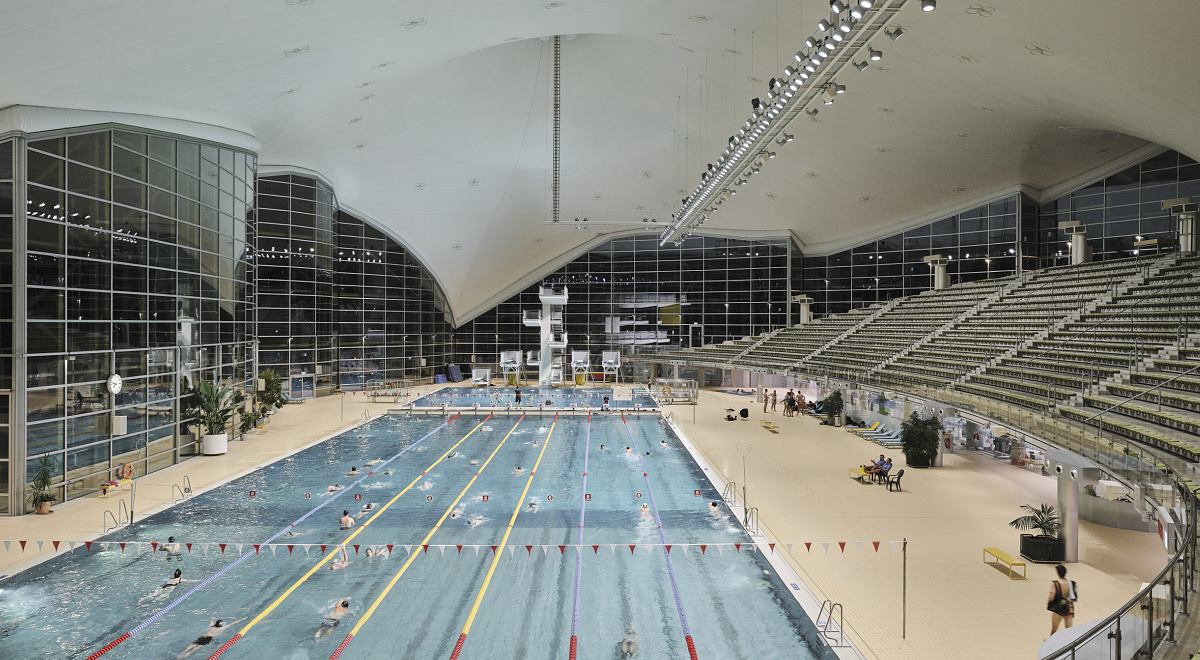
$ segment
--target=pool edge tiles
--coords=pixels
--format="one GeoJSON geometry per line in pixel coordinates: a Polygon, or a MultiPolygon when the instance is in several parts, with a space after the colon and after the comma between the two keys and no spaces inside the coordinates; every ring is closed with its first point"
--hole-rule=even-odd
{"type": "MultiPolygon", "coordinates": [[[[360,419],[355,422],[304,444],[294,447],[272,457],[220,478],[204,486],[194,488],[186,498],[161,504],[143,511],[139,509],[135,513],[139,518],[120,527],[104,531],[84,534],[68,540],[81,544],[95,541],[106,535],[129,527],[150,517],[184,503],[193,498],[219,488],[273,464],[286,459],[315,446],[350,432],[388,414],[384,413],[367,420],[360,419]]],[[[38,555],[10,567],[5,574],[0,575],[0,586],[6,580],[13,578],[28,570],[63,554],[61,549],[40,551],[38,555]]],[[[228,455],[226,454],[212,456],[196,455],[154,474],[160,476],[168,476],[167,471],[181,469],[192,460],[228,455]]],[[[82,506],[90,503],[91,498],[79,498],[72,501],[59,504],[59,507],[75,504],[82,506]]],[[[68,541],[63,541],[65,547],[69,548],[68,541]]],[[[236,447],[236,443],[230,443],[231,448],[236,447]]],[[[119,500],[115,500],[112,506],[116,506],[119,500]]]]}
{"type": "Polygon", "coordinates": [[[500,387],[478,388],[445,387],[425,393],[405,404],[400,410],[490,410],[537,411],[543,409],[549,411],[632,411],[636,410],[659,411],[663,407],[651,396],[641,393],[635,394],[631,388],[541,387],[531,387],[522,389],[522,400],[518,406],[515,397],[517,388],[500,387]]]}
{"type": "MultiPolygon", "coordinates": [[[[844,637],[843,646],[835,647],[817,627],[816,622],[822,604],[810,586],[780,552],[763,552],[763,556],[781,580],[796,585],[803,585],[802,589],[786,589],[805,615],[806,624],[804,630],[810,650],[815,654],[820,654],[823,660],[866,660],[865,656],[857,647],[847,633],[844,637]]],[[[724,492],[726,484],[717,471],[673,418],[663,417],[663,422],[676,437],[705,476],[718,492],[724,492]]],[[[744,526],[741,520],[734,516],[734,521],[760,548],[774,542],[763,533],[754,534],[744,526]]]]}

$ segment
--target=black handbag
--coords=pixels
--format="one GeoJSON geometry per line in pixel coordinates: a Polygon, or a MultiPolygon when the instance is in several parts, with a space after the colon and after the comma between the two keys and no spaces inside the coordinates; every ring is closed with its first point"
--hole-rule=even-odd
{"type": "Polygon", "coordinates": [[[1055,580],[1055,597],[1047,603],[1047,610],[1064,617],[1070,613],[1070,602],[1061,592],[1061,585],[1055,580]]]}

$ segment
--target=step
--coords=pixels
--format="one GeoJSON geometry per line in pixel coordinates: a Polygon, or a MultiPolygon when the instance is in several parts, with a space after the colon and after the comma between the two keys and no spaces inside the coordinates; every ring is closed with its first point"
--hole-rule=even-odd
{"type": "MultiPolygon", "coordinates": [[[[1148,426],[1138,420],[1131,419],[1121,415],[1105,414],[1103,418],[1103,430],[1111,432],[1181,456],[1190,462],[1200,461],[1200,446],[1184,440],[1172,437],[1160,427],[1148,426]]],[[[1060,405],[1059,412],[1065,417],[1082,422],[1099,412],[1099,409],[1078,408],[1060,405]]],[[[1099,418],[1093,418],[1086,424],[1098,427],[1099,418]]]]}
{"type": "Polygon", "coordinates": [[[954,385],[955,389],[989,398],[1001,400],[1037,410],[1047,409],[1046,401],[1044,396],[1040,399],[1019,394],[1009,391],[996,389],[971,383],[961,383],[954,385]]]}

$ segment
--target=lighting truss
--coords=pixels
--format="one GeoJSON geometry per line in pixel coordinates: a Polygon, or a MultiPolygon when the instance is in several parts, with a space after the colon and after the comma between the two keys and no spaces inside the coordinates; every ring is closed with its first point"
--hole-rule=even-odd
{"type": "Polygon", "coordinates": [[[820,33],[839,31],[842,22],[823,19],[828,28],[805,40],[805,48],[796,53],[796,62],[789,62],[778,80],[781,94],[769,89],[766,99],[730,139],[728,148],[721,154],[714,169],[710,169],[672,217],[672,224],[660,234],[660,246],[672,242],[677,245],[694,230],[744,183],[743,173],[774,145],[783,145],[792,139],[785,131],[794,119],[806,116],[810,105],[823,105],[822,95],[825,88],[837,84],[837,75],[854,68],[854,59],[866,61],[872,53],[869,44],[901,10],[908,0],[884,0],[871,3],[872,7],[864,8],[856,2],[863,14],[861,19],[854,20],[848,12],[841,14],[849,22],[850,32],[841,32],[842,40],[836,43],[820,33]],[[827,55],[820,57],[814,47],[820,47],[827,55]]]}

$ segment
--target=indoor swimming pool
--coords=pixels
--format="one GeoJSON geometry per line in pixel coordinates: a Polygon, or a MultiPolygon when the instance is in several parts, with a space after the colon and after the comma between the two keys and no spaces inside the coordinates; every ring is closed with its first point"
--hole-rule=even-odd
{"type": "Polygon", "coordinates": [[[0,583],[0,645],[0,658],[88,658],[117,641],[104,658],[130,658],[211,657],[223,647],[223,658],[451,658],[459,646],[462,658],[567,658],[573,644],[578,658],[619,659],[622,643],[637,643],[636,658],[688,658],[688,631],[698,658],[834,658],[779,576],[746,535],[682,444],[660,418],[628,418],[613,414],[560,418],[514,415],[499,417],[382,416],[94,541],[90,552],[82,545],[0,583]],[[181,544],[179,558],[131,541],[163,543],[172,535],[181,544]],[[172,588],[161,587],[178,568],[185,582],[172,588]],[[338,525],[344,509],[357,519],[349,531],[338,525]],[[229,624],[210,631],[216,617],[229,624]],[[345,613],[333,608],[348,599],[345,613]]]}
{"type": "MultiPolygon", "coordinates": [[[[658,405],[652,397],[643,394],[635,395],[627,388],[616,389],[606,388],[546,388],[530,387],[521,389],[522,397],[519,407],[534,408],[541,406],[553,408],[601,408],[607,398],[610,409],[631,409],[637,406],[643,409],[657,408],[658,405]]],[[[415,407],[472,407],[477,404],[482,408],[518,407],[515,394],[516,388],[477,388],[447,387],[430,393],[413,401],[415,407]]]]}

